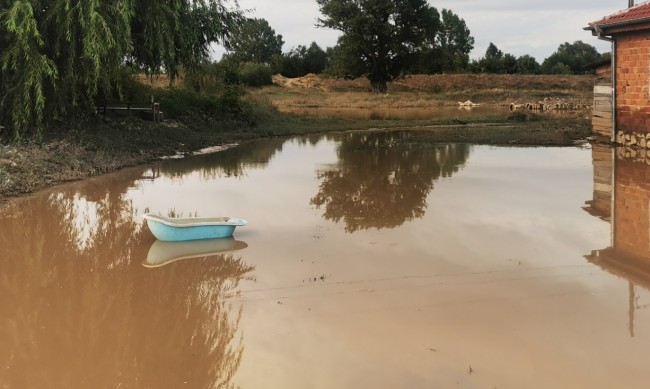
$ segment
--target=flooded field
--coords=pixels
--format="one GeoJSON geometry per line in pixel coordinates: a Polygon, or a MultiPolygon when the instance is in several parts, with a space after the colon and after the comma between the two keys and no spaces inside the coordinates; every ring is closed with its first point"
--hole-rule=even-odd
{"type": "Polygon", "coordinates": [[[650,356],[650,165],[606,148],[507,148],[453,144],[404,148],[399,143],[409,132],[356,133],[258,141],[206,156],[164,162],[56,188],[0,206],[0,388],[457,388],[643,388],[650,379],[646,363],[650,356]],[[142,221],[146,211],[179,216],[233,216],[248,219],[249,225],[237,229],[233,240],[170,246],[156,241],[142,221]]]}

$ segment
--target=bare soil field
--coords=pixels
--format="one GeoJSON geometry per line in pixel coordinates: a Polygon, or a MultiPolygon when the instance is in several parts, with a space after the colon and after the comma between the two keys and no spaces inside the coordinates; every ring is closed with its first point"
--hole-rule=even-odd
{"type": "Polygon", "coordinates": [[[304,77],[291,79],[276,75],[273,79],[275,85],[252,91],[251,95],[267,97],[279,110],[289,107],[372,108],[384,107],[389,108],[412,107],[451,106],[469,100],[475,103],[506,106],[512,103],[532,103],[547,99],[584,104],[592,104],[593,76],[516,75],[462,74],[413,75],[404,77],[388,84],[388,94],[371,94],[368,80],[364,78],[352,80],[329,78],[311,74],[304,77]]]}

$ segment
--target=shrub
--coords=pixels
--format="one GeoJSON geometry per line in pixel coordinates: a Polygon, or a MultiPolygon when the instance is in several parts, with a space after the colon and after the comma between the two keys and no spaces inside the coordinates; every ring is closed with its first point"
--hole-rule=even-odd
{"type": "Polygon", "coordinates": [[[185,87],[191,89],[196,92],[212,94],[220,94],[225,87],[239,84],[238,65],[239,64],[228,58],[218,62],[207,62],[202,64],[198,70],[185,72],[184,83],[185,87]]]}
{"type": "Polygon", "coordinates": [[[240,65],[239,75],[239,79],[242,84],[253,87],[257,87],[272,84],[272,71],[270,66],[263,64],[247,62],[240,65]]]}
{"type": "Polygon", "coordinates": [[[166,117],[173,118],[179,118],[186,115],[198,114],[221,119],[235,119],[242,109],[242,103],[239,95],[240,93],[236,87],[230,87],[225,89],[221,96],[196,92],[188,89],[173,88],[155,91],[154,95],[166,117]]]}

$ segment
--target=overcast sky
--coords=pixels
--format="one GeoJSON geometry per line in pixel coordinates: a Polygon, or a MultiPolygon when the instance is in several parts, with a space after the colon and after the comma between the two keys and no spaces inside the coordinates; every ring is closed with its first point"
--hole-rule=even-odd
{"type": "MultiPolygon", "coordinates": [[[[629,0],[429,0],[429,4],[435,7],[440,11],[444,8],[449,9],[464,19],[476,42],[470,58],[477,59],[483,56],[491,41],[502,51],[517,56],[528,54],[536,58],[540,63],[555,51],[561,43],[580,40],[595,46],[601,52],[610,51],[610,43],[598,40],[582,29],[589,23],[627,7],[629,0]]],[[[315,27],[316,21],[320,15],[316,0],[239,0],[240,8],[251,10],[247,16],[266,19],[275,31],[283,36],[285,43],[283,48],[285,52],[298,45],[308,45],[313,41],[323,48],[335,46],[339,32],[315,27]]],[[[217,49],[215,55],[218,59],[224,49],[217,49]]]]}

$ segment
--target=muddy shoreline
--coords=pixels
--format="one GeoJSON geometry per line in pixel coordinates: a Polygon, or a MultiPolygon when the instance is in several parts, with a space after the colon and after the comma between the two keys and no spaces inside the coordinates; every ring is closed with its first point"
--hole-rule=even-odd
{"type": "MultiPolygon", "coordinates": [[[[66,139],[56,141],[45,144],[9,145],[0,146],[0,201],[13,197],[27,194],[59,184],[114,172],[123,168],[150,163],[160,159],[178,156],[191,156],[194,152],[213,146],[217,152],[234,143],[244,141],[269,137],[261,134],[259,136],[241,137],[235,136],[231,139],[198,145],[194,145],[190,139],[179,148],[162,147],[142,148],[136,151],[114,150],[98,150],[92,147],[87,147],[66,139]]],[[[418,139],[422,144],[445,143],[468,143],[519,146],[572,146],[587,139],[591,135],[590,128],[585,124],[550,121],[538,123],[477,123],[410,125],[406,124],[398,126],[393,123],[377,123],[369,128],[355,128],[351,126],[350,131],[369,130],[419,130],[418,139]]],[[[278,136],[289,136],[331,132],[326,130],[282,134],[278,136]]],[[[331,131],[342,131],[338,128],[331,131]]]]}

